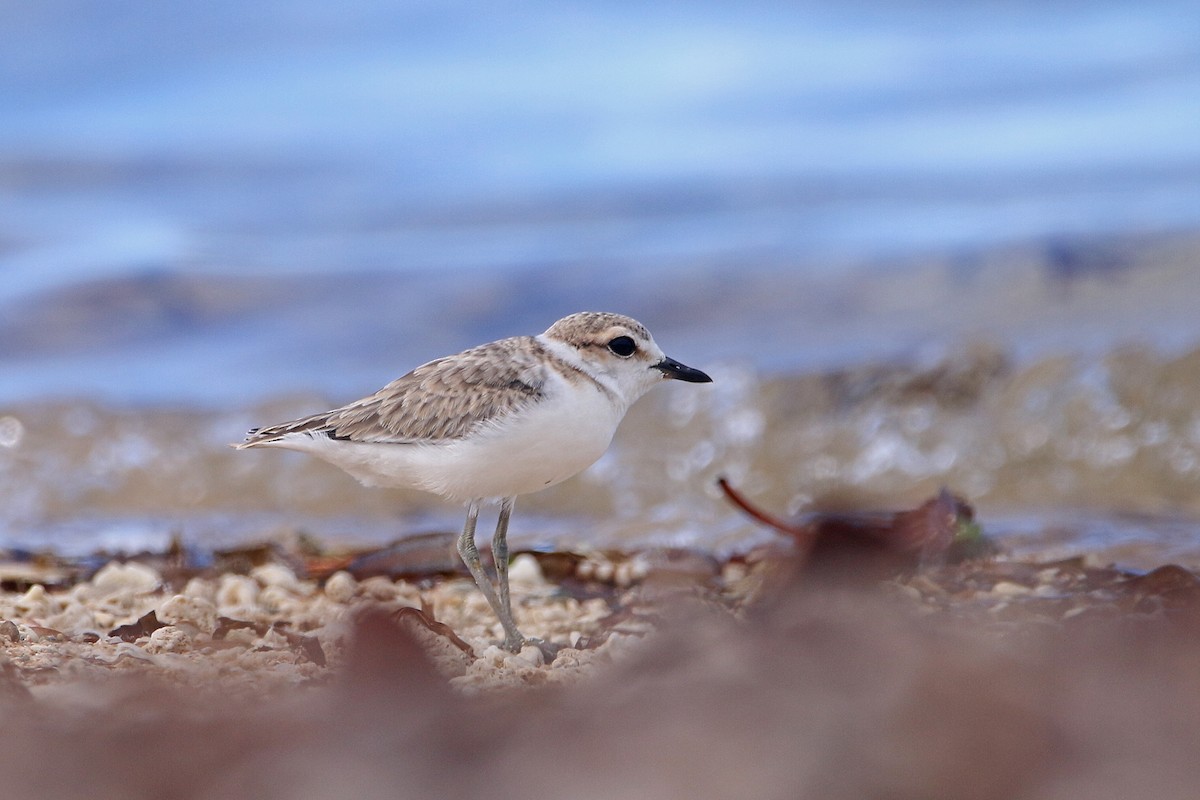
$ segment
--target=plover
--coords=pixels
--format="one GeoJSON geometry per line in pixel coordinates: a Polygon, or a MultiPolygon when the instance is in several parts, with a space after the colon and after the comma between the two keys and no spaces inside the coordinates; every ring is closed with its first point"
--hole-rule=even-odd
{"type": "Polygon", "coordinates": [[[514,623],[509,596],[507,530],[516,496],[551,487],[584,470],[604,453],[630,405],[663,379],[711,383],[709,375],[665,356],[645,327],[629,317],[613,313],[581,312],[562,318],[540,335],[502,339],[424,364],[367,397],[324,413],[251,431],[237,448],[276,447],[305,452],[332,463],[367,485],[419,489],[467,504],[467,518],[456,549],[504,627],[504,648],[516,653],[527,641],[514,623]],[[499,514],[492,542],[496,576],[494,582],[483,567],[474,537],[481,504],[498,500],[499,514]]]}

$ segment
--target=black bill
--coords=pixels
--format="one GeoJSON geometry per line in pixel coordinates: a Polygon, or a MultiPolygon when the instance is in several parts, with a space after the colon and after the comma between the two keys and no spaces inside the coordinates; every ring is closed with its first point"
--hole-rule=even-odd
{"type": "Polygon", "coordinates": [[[651,368],[661,370],[666,378],[674,379],[696,383],[712,382],[711,376],[697,369],[689,367],[669,357],[665,358],[651,368]]]}

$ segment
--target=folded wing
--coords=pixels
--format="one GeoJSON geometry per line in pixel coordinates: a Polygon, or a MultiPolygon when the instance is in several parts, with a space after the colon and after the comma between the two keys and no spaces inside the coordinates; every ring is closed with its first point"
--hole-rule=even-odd
{"type": "Polygon", "coordinates": [[[547,380],[541,344],[530,337],[518,337],[490,343],[423,365],[371,395],[340,408],[288,422],[252,430],[239,448],[269,444],[297,434],[324,435],[334,439],[381,443],[433,443],[463,438],[484,424],[492,423],[542,398],[547,380]]]}

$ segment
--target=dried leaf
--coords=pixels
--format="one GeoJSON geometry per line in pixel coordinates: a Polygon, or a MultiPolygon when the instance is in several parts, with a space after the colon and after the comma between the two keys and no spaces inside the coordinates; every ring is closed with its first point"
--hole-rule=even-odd
{"type": "Polygon", "coordinates": [[[167,626],[156,618],[155,611],[151,610],[133,623],[119,626],[111,631],[108,635],[117,637],[127,642],[134,642],[143,637],[148,636],[156,630],[167,626]]]}
{"type": "MultiPolygon", "coordinates": [[[[358,555],[344,568],[358,580],[383,575],[393,579],[416,579],[442,575],[465,574],[466,569],[458,555],[455,546],[457,535],[449,532],[434,532],[409,537],[383,548],[358,555]]],[[[486,564],[489,557],[485,552],[480,554],[486,564]]]]}
{"type": "Polygon", "coordinates": [[[63,632],[56,629],[51,628],[34,624],[29,625],[30,630],[41,638],[63,640],[67,638],[63,632]]]}
{"type": "Polygon", "coordinates": [[[856,577],[873,580],[903,572],[932,561],[957,560],[984,554],[990,548],[974,518],[974,511],[967,502],[944,489],[915,509],[897,512],[811,513],[795,521],[785,522],[752,505],[723,478],[718,483],[732,503],[757,520],[791,538],[795,547],[794,561],[808,568],[836,561],[842,566],[852,566],[856,577]]]}
{"type": "Polygon", "coordinates": [[[394,612],[393,618],[399,621],[409,620],[422,626],[435,634],[445,637],[455,646],[470,657],[474,659],[475,655],[472,647],[458,636],[448,625],[435,620],[428,614],[422,610],[411,607],[403,607],[394,612]]]}
{"type": "Polygon", "coordinates": [[[222,641],[233,630],[251,629],[257,636],[262,636],[272,631],[282,636],[292,650],[305,656],[309,661],[320,666],[327,666],[327,659],[317,637],[297,633],[288,629],[288,623],[280,621],[270,624],[235,619],[223,616],[218,618],[212,637],[213,641],[222,641]]]}
{"type": "Polygon", "coordinates": [[[732,503],[752,518],[766,525],[794,538],[799,542],[811,538],[812,532],[804,525],[795,525],[783,521],[773,516],[753,505],[729,484],[726,478],[720,477],[718,481],[718,485],[732,503]]]}
{"type": "Polygon", "coordinates": [[[1120,582],[1116,587],[1126,595],[1131,610],[1142,611],[1153,611],[1161,608],[1171,612],[1182,611],[1200,612],[1200,577],[1180,565],[1168,564],[1157,568],[1146,574],[1132,577],[1120,582]]]}
{"type": "Polygon", "coordinates": [[[287,629],[286,623],[276,622],[271,626],[271,630],[283,636],[292,649],[304,655],[309,661],[322,667],[327,666],[327,660],[320,643],[317,637],[305,635],[287,629]]]}
{"type": "Polygon", "coordinates": [[[247,629],[252,629],[259,636],[264,635],[270,627],[264,624],[220,616],[217,621],[217,625],[213,632],[212,637],[215,640],[223,640],[232,630],[247,629]]]}

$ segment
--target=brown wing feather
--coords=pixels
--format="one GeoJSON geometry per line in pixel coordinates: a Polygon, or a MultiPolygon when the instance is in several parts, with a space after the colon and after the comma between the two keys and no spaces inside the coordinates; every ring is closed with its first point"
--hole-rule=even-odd
{"type": "Polygon", "coordinates": [[[485,423],[530,404],[542,396],[546,378],[543,348],[533,337],[517,337],[475,347],[460,354],[426,363],[370,396],[325,413],[251,431],[243,446],[272,441],[292,432],[324,432],[333,438],[364,442],[408,443],[444,441],[461,438],[485,423]]]}

